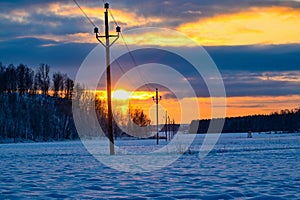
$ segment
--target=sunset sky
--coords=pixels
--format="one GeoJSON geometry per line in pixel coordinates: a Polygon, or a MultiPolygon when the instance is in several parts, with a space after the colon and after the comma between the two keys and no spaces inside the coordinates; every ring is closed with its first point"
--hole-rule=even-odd
{"type": "MultiPolygon", "coordinates": [[[[193,39],[199,46],[203,46],[214,61],[222,76],[225,85],[227,100],[227,116],[239,116],[253,114],[263,114],[286,109],[299,108],[300,102],[300,0],[242,0],[238,1],[226,0],[129,0],[112,0],[110,2],[111,11],[117,22],[125,32],[134,28],[153,27],[166,28],[178,31],[193,39]]],[[[41,1],[25,0],[13,1],[3,0],[0,4],[0,60],[4,65],[24,63],[31,67],[35,68],[41,63],[46,63],[50,65],[53,71],[60,71],[66,73],[74,79],[78,69],[83,61],[92,49],[100,43],[94,37],[93,26],[85,17],[72,0],[61,1],[47,0],[41,1]]],[[[129,48],[138,46],[142,48],[148,44],[185,49],[193,55],[193,47],[176,39],[170,31],[160,34],[160,40],[148,33],[124,35],[129,48]]],[[[102,1],[77,0],[87,14],[103,34],[103,5],[102,1]]],[[[180,121],[178,114],[178,103],[172,94],[162,90],[162,106],[167,109],[176,120],[180,121]]],[[[196,92],[198,100],[201,104],[201,115],[197,118],[210,118],[210,111],[204,105],[209,106],[210,96],[204,92],[196,92]]],[[[144,104],[148,102],[151,108],[154,91],[144,91],[144,96],[148,97],[137,103],[144,104]]],[[[187,123],[198,116],[191,116],[182,123],[187,123]]],[[[136,79],[146,79],[147,75],[142,73],[136,79]]],[[[111,29],[115,28],[112,22],[111,29]]],[[[190,79],[194,78],[191,74],[190,79]]]]}

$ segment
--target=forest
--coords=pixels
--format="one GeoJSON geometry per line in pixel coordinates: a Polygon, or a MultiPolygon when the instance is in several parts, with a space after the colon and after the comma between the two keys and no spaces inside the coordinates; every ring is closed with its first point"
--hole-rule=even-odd
{"type": "Polygon", "coordinates": [[[0,141],[6,142],[39,141],[46,141],[70,139],[75,139],[78,137],[73,123],[71,109],[71,101],[74,83],[67,75],[59,72],[54,72],[50,78],[50,66],[46,64],[42,64],[35,70],[23,64],[21,64],[16,67],[11,64],[6,67],[0,62],[0,141]]]}
{"type": "MultiPolygon", "coordinates": [[[[65,74],[58,72],[50,73],[50,66],[46,64],[42,64],[34,70],[26,65],[22,64],[15,66],[11,64],[6,67],[0,62],[0,142],[15,142],[34,141],[36,142],[49,141],[74,140],[79,138],[73,119],[72,106],[72,98],[74,103],[81,102],[77,105],[80,112],[91,112],[92,107],[95,110],[97,117],[97,122],[92,123],[87,119],[80,119],[87,122],[86,126],[91,126],[97,123],[101,125],[102,130],[106,133],[107,129],[107,115],[106,102],[97,97],[95,94],[85,90],[83,86],[78,85],[74,85],[74,81],[65,74]],[[87,107],[91,105],[91,102],[95,104],[91,107],[87,107]]],[[[141,127],[145,127],[149,126],[151,122],[147,115],[139,108],[130,109],[130,122],[126,122],[127,130],[134,132],[136,128],[133,124],[141,127]]],[[[115,121],[113,124],[115,138],[125,134],[119,127],[115,121]]],[[[100,133],[84,133],[88,136],[93,136],[100,133]]],[[[116,117],[125,117],[116,114],[116,117]]]]}
{"type": "MultiPolygon", "coordinates": [[[[222,132],[225,133],[246,132],[250,131],[255,132],[265,132],[292,133],[300,131],[300,108],[289,110],[288,109],[277,112],[270,113],[269,115],[257,115],[238,117],[233,117],[225,118],[224,127],[222,132]]],[[[206,133],[208,129],[209,125],[212,120],[219,121],[224,119],[214,119],[210,120],[206,119],[204,120],[194,120],[191,122],[190,131],[192,133],[206,133]]]]}

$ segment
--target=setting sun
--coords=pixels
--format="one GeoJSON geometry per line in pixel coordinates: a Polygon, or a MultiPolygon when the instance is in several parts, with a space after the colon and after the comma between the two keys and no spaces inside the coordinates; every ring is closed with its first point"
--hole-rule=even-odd
{"type": "Polygon", "coordinates": [[[119,89],[115,91],[112,93],[112,98],[116,99],[117,100],[126,100],[130,98],[130,92],[126,91],[122,89],[119,89]]]}

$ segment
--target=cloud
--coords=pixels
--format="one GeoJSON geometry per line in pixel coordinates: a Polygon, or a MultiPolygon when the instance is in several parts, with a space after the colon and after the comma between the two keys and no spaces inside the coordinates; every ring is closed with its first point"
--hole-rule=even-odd
{"type": "Polygon", "coordinates": [[[227,100],[227,116],[229,117],[245,115],[268,114],[272,113],[273,112],[278,112],[281,110],[288,109],[292,109],[299,108],[300,96],[300,95],[290,95],[286,96],[260,96],[252,97],[254,96],[232,97],[228,97],[227,100]]]}
{"type": "Polygon", "coordinates": [[[45,40],[33,38],[18,38],[20,39],[8,40],[4,41],[0,43],[0,61],[5,65],[12,64],[17,65],[21,63],[25,64],[33,68],[37,67],[41,63],[45,63],[50,65],[53,71],[60,71],[64,73],[68,73],[70,77],[74,78],[77,70],[84,59],[88,53],[96,46],[92,44],[65,43],[54,42],[53,40],[45,40]]]}
{"type": "Polygon", "coordinates": [[[245,11],[241,11],[228,14],[221,14],[211,17],[203,18],[193,22],[188,22],[179,26],[178,30],[187,34],[203,45],[249,45],[258,44],[262,45],[269,44],[279,44],[300,43],[300,36],[299,38],[300,27],[296,25],[300,24],[300,9],[288,7],[251,7],[245,11]]]}
{"type": "Polygon", "coordinates": [[[226,92],[227,96],[231,97],[236,96],[273,96],[296,95],[300,95],[300,90],[298,89],[300,84],[300,80],[298,77],[300,74],[300,68],[299,71],[277,72],[257,72],[253,73],[253,72],[242,71],[238,72],[239,71],[233,72],[223,72],[223,79],[225,84],[226,92]]]}
{"type": "MultiPolygon", "coordinates": [[[[218,66],[224,81],[226,90],[228,96],[260,96],[295,95],[300,94],[299,86],[300,68],[300,49],[299,45],[279,45],[275,46],[266,46],[258,49],[252,46],[218,47],[211,47],[207,48],[218,66]]],[[[41,63],[46,63],[52,66],[56,70],[66,72],[73,78],[77,70],[83,60],[96,44],[64,43],[58,39],[55,43],[53,38],[46,39],[28,38],[19,38],[12,40],[8,40],[0,42],[0,61],[7,65],[11,63],[16,64],[23,63],[33,67],[37,66],[41,63]]],[[[185,80],[190,82],[194,88],[198,97],[205,97],[209,96],[207,89],[204,82],[191,67],[185,64],[184,61],[173,57],[171,55],[158,52],[153,56],[147,55],[147,52],[139,51],[132,54],[136,59],[136,63],[152,63],[161,62],[174,68],[184,76],[185,80]]],[[[128,54],[119,60],[119,65],[112,64],[113,76],[114,81],[133,66],[131,58],[128,54]]],[[[129,81],[147,81],[151,71],[141,72],[138,77],[129,81]]],[[[178,89],[178,92],[184,92],[180,86],[182,80],[171,79],[172,84],[178,89]]],[[[192,55],[198,56],[196,51],[192,48],[185,48],[192,55]]],[[[160,73],[158,77],[166,78],[165,73],[160,73]]],[[[190,96],[187,92],[185,95],[190,96]]]]}
{"type": "MultiPolygon", "coordinates": [[[[225,83],[229,94],[233,96],[254,95],[298,94],[297,86],[299,82],[298,74],[300,59],[300,45],[285,44],[299,42],[300,25],[299,2],[291,1],[252,1],[244,0],[237,3],[233,0],[227,1],[214,0],[168,1],[116,1],[111,4],[111,10],[118,23],[125,29],[147,26],[155,26],[175,28],[190,35],[203,44],[210,45],[206,48],[224,76],[225,83]],[[237,80],[229,78],[228,71],[233,73],[229,75],[237,80]],[[250,44],[245,46],[236,46],[242,44],[250,44]],[[221,45],[235,45],[233,46],[219,46],[221,45]]],[[[71,70],[74,75],[76,70],[89,51],[98,43],[95,39],[91,25],[72,1],[61,2],[52,0],[42,1],[29,1],[14,2],[10,1],[1,1],[0,11],[0,25],[2,30],[0,34],[0,60],[6,64],[22,62],[29,65],[34,65],[45,62],[51,65],[71,70]]],[[[171,32],[163,31],[157,35],[149,33],[125,35],[125,39],[128,45],[143,45],[148,44],[161,46],[166,45],[184,48],[196,57],[193,47],[185,48],[190,45],[185,41],[178,40],[171,32]]],[[[101,29],[104,10],[99,2],[83,1],[77,0],[90,17],[101,29]]],[[[195,87],[199,96],[207,96],[207,89],[203,85],[203,80],[195,79],[191,71],[185,71],[186,79],[190,81],[195,87]]],[[[178,63],[173,62],[169,63],[178,67],[178,63]]],[[[111,29],[115,26],[112,22],[111,29]]]]}
{"type": "Polygon", "coordinates": [[[283,82],[300,83],[300,71],[289,71],[287,72],[268,72],[262,73],[260,77],[257,77],[260,79],[264,81],[274,81],[283,82]]]}
{"type": "Polygon", "coordinates": [[[86,43],[84,44],[90,43],[94,43],[96,42],[95,35],[91,33],[73,33],[75,34],[57,35],[51,34],[39,35],[21,36],[16,38],[33,38],[51,41],[51,42],[47,44],[43,44],[43,46],[55,45],[55,43],[86,43]]]}
{"type": "Polygon", "coordinates": [[[216,64],[218,68],[222,71],[227,70],[235,70],[242,71],[242,70],[255,72],[256,71],[296,71],[300,69],[299,62],[300,64],[300,45],[271,45],[257,46],[253,45],[247,46],[233,46],[205,47],[208,52],[216,64]]]}
{"type": "MultiPolygon", "coordinates": [[[[24,8],[17,4],[10,4],[5,11],[4,8],[0,14],[0,24],[4,31],[0,33],[0,37],[5,39],[20,38],[37,38],[49,40],[73,43],[94,43],[95,40],[92,41],[93,27],[85,17],[78,7],[71,1],[66,2],[43,2],[30,4],[26,4],[24,8]]],[[[118,24],[122,26],[122,30],[128,28],[146,26],[153,26],[157,23],[161,23],[162,19],[155,16],[150,16],[138,15],[137,13],[126,8],[117,8],[115,9],[110,9],[110,27],[114,32],[115,25],[113,21],[115,19],[118,24]]],[[[104,9],[98,5],[96,6],[81,2],[81,6],[92,22],[99,26],[101,32],[103,32],[103,15],[104,9]]]]}
{"type": "Polygon", "coordinates": [[[0,15],[0,19],[1,18],[5,20],[8,20],[12,22],[23,24],[28,24],[30,22],[29,19],[30,14],[23,9],[17,9],[12,11],[8,14],[5,14],[1,13],[0,15]]]}
{"type": "Polygon", "coordinates": [[[195,15],[193,14],[197,15],[201,15],[203,13],[199,10],[188,10],[183,12],[184,14],[188,14],[195,15]]]}
{"type": "Polygon", "coordinates": [[[190,42],[192,41],[189,37],[182,36],[182,34],[172,30],[173,29],[159,29],[159,30],[155,28],[154,29],[148,28],[144,28],[146,29],[138,29],[131,31],[129,32],[131,33],[125,32],[124,34],[124,38],[125,42],[129,45],[148,46],[159,46],[164,47],[162,46],[177,47],[194,47],[198,44],[194,42],[190,42]]]}
{"type": "MultiPolygon", "coordinates": [[[[257,44],[276,44],[299,43],[300,41],[298,34],[300,30],[299,26],[294,26],[300,22],[300,11],[295,1],[240,1],[238,4],[234,1],[223,1],[217,0],[209,1],[205,0],[200,2],[193,0],[185,2],[175,0],[173,1],[124,1],[112,3],[110,10],[116,20],[123,30],[139,27],[153,26],[176,29],[190,36],[203,45],[234,45],[257,44]]],[[[56,41],[64,36],[68,38],[72,35],[80,34],[80,38],[74,42],[82,43],[91,42],[90,35],[88,34],[84,38],[82,33],[91,33],[93,32],[93,26],[88,21],[78,8],[73,1],[60,2],[58,1],[20,1],[16,4],[9,1],[2,1],[0,11],[0,24],[4,31],[0,33],[1,39],[9,39],[15,37],[34,37],[50,39],[50,35],[56,41]]],[[[102,30],[104,10],[99,2],[78,1],[82,8],[88,15],[93,22],[102,30]]],[[[160,38],[170,45],[178,46],[183,45],[178,41],[169,33],[161,34],[160,38]]],[[[145,33],[141,35],[134,35],[135,39],[141,45],[144,37],[148,42],[158,43],[151,34],[145,33]]],[[[110,29],[114,29],[115,26],[112,21],[110,29]]],[[[133,42],[132,37],[127,40],[133,42]]],[[[60,41],[66,42],[67,40],[60,39],[60,41]]]]}

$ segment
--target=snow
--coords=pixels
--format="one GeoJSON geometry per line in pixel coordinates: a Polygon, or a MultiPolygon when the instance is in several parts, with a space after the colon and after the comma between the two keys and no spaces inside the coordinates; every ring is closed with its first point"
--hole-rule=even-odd
{"type": "MultiPolygon", "coordinates": [[[[188,199],[298,199],[300,192],[300,134],[263,134],[253,133],[253,138],[247,138],[247,133],[240,134],[222,134],[214,149],[205,157],[200,159],[198,153],[205,135],[198,135],[190,148],[192,154],[185,154],[173,163],[156,171],[141,173],[128,173],[105,166],[89,153],[80,141],[70,142],[36,143],[0,144],[0,199],[49,199],[66,198],[75,199],[106,198],[116,198],[175,199],[179,198],[188,199]]],[[[155,146],[155,140],[117,140],[116,144],[130,152],[142,152],[152,151],[165,145],[165,141],[161,140],[159,146],[155,146]]],[[[123,155],[115,155],[121,157],[123,155]]]]}

